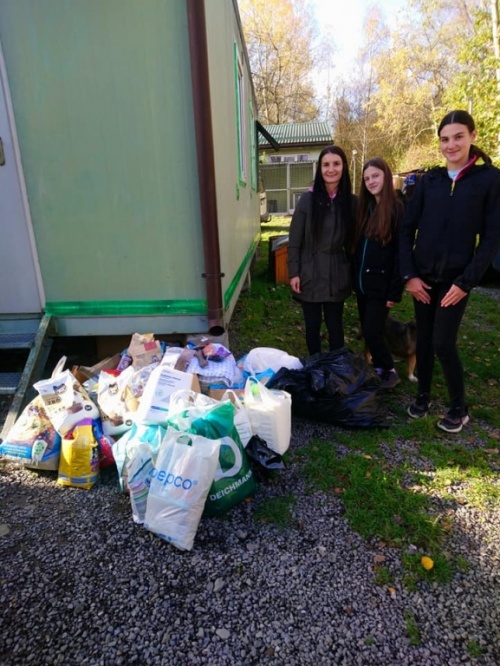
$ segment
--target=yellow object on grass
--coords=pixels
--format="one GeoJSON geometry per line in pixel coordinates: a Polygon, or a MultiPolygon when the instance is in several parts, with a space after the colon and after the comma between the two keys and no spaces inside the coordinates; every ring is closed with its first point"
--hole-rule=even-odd
{"type": "Polygon", "coordinates": [[[434,566],[434,562],[430,557],[426,556],[422,556],[421,561],[423,568],[427,570],[431,570],[434,566]]]}

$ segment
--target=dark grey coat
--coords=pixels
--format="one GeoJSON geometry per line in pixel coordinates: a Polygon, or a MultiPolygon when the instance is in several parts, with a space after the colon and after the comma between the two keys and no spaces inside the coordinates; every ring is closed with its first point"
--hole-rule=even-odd
{"type": "Polygon", "coordinates": [[[306,192],[300,198],[292,218],[289,233],[288,256],[288,270],[289,278],[300,276],[302,294],[294,294],[294,298],[308,302],[343,302],[350,294],[352,289],[351,268],[346,249],[351,233],[351,220],[343,220],[337,200],[333,199],[326,214],[317,240],[313,239],[311,226],[312,210],[312,192],[306,192]]]}

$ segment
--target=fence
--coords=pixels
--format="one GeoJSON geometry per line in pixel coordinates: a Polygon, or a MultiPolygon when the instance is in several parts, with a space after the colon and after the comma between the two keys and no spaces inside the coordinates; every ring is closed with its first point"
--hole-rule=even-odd
{"type": "Polygon", "coordinates": [[[317,162],[315,160],[306,162],[292,162],[261,164],[260,169],[262,181],[267,197],[267,209],[269,214],[289,214],[293,213],[300,195],[312,186],[317,162]]]}

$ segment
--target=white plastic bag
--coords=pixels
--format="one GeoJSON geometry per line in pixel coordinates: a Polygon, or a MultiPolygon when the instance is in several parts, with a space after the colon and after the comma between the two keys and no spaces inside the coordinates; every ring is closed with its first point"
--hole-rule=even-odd
{"type": "Polygon", "coordinates": [[[289,447],[291,435],[291,396],[287,391],[268,389],[254,377],[250,376],[246,381],[244,403],[248,413],[252,429],[252,433],[262,438],[270,449],[281,455],[285,453],[289,447]]]}
{"type": "Polygon", "coordinates": [[[233,390],[229,389],[221,396],[221,402],[225,400],[230,400],[235,407],[234,421],[234,425],[236,428],[243,446],[246,447],[253,434],[249,414],[243,403],[238,396],[233,390]]]}
{"type": "Polygon", "coordinates": [[[139,524],[144,523],[148,494],[158,452],[158,448],[147,442],[141,442],[133,454],[132,458],[126,463],[127,469],[127,482],[132,511],[133,521],[139,524]]]}
{"type": "Polygon", "coordinates": [[[267,347],[259,347],[251,350],[246,356],[243,363],[243,369],[251,375],[258,375],[270,369],[274,374],[283,367],[290,369],[302,369],[303,365],[297,357],[291,356],[286,352],[281,350],[267,347]]]}
{"type": "Polygon", "coordinates": [[[196,435],[180,432],[173,428],[168,428],[158,454],[156,465],[153,471],[147,502],[144,526],[181,550],[191,550],[211,484],[218,468],[220,440],[214,440],[196,435]]]}

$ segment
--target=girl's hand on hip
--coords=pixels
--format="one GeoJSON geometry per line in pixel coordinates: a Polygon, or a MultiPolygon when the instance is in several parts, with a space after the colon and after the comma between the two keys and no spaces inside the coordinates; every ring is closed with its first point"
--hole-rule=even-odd
{"type": "Polygon", "coordinates": [[[431,299],[429,294],[427,290],[431,289],[431,286],[426,283],[418,277],[414,277],[409,280],[406,284],[406,289],[416,300],[425,304],[429,304],[431,299]]]}
{"type": "Polygon", "coordinates": [[[447,307],[455,305],[461,301],[468,293],[464,291],[461,288],[454,284],[453,284],[449,290],[442,299],[440,303],[441,307],[447,307]]]}
{"type": "Polygon", "coordinates": [[[294,277],[290,279],[290,286],[293,292],[301,294],[300,281],[300,277],[294,277]]]}

